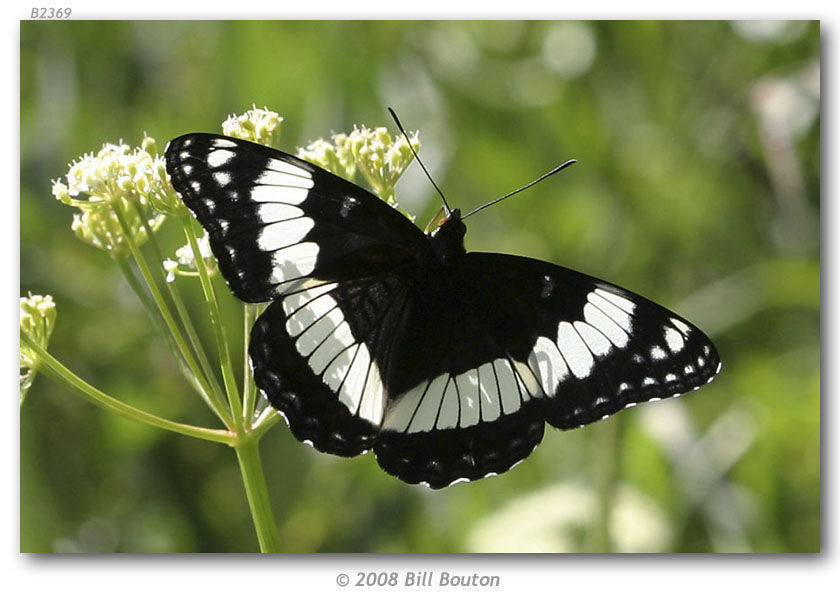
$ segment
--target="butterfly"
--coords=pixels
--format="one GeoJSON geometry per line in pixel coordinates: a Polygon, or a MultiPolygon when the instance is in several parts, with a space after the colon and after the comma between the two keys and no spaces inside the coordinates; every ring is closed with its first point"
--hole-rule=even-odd
{"type": "Polygon", "coordinates": [[[272,406],[283,414],[294,437],[321,451],[347,457],[373,451],[381,468],[402,480],[438,488],[505,472],[528,456],[542,440],[546,423],[561,429],[581,427],[639,403],[683,394],[710,382],[722,366],[716,348],[705,334],[677,314],[621,287],[554,264],[512,255],[464,251],[465,225],[460,211],[453,208],[435,230],[426,235],[406,217],[365,189],[292,155],[256,144],[218,135],[195,133],[172,139],[165,152],[166,169],[177,192],[207,233],[221,272],[235,296],[247,303],[269,303],[252,328],[249,351],[255,382],[272,406]]]}

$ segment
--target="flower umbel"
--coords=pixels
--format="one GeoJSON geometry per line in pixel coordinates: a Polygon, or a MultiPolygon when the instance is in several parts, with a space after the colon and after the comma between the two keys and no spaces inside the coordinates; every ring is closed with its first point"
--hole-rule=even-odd
{"type": "Polygon", "coordinates": [[[401,135],[395,141],[385,127],[371,129],[363,126],[354,128],[350,134],[339,133],[332,136],[332,143],[322,139],[317,140],[298,150],[298,156],[316,164],[342,177],[352,180],[359,172],[375,194],[393,206],[397,206],[394,189],[397,181],[414,158],[411,148],[419,149],[420,144],[417,132],[409,139],[401,135]]]}
{"type": "Polygon", "coordinates": [[[268,146],[272,146],[279,140],[280,128],[283,118],[276,113],[265,108],[259,110],[255,105],[252,109],[241,115],[231,115],[222,124],[223,134],[268,146]]]}
{"type": "Polygon", "coordinates": [[[53,181],[52,193],[59,201],[82,210],[74,216],[72,229],[82,240],[116,255],[128,254],[127,233],[139,245],[148,239],[146,227],[155,230],[160,226],[166,213],[181,209],[180,201],[171,188],[162,158],[151,154],[146,148],[154,150],[154,139],[145,137],[142,148],[131,149],[127,144],[105,144],[97,154],[86,154],[71,165],[66,177],[67,183],[53,181]],[[120,216],[125,222],[120,224],[120,216]]]}
{"type": "MultiPolygon", "coordinates": [[[[27,297],[20,297],[20,328],[31,340],[42,348],[46,348],[56,320],[56,306],[51,296],[34,295],[29,293],[27,297]]],[[[40,361],[30,347],[21,340],[19,353],[20,357],[20,401],[23,402],[26,393],[31,386],[40,361]]]]}
{"type": "Polygon", "coordinates": [[[303,148],[299,148],[297,154],[300,158],[317,165],[347,180],[353,180],[356,172],[355,161],[347,146],[348,135],[342,133],[333,135],[331,143],[322,139],[315,140],[303,148]]]}

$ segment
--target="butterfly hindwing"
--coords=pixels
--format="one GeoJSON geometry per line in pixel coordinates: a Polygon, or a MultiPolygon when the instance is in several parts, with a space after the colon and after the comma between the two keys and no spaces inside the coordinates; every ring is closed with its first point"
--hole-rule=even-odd
{"type": "Polygon", "coordinates": [[[345,456],[352,456],[370,449],[376,438],[388,399],[381,368],[386,364],[390,342],[406,299],[405,285],[396,274],[386,276],[316,285],[288,294],[272,303],[260,317],[254,326],[249,350],[256,383],[276,408],[282,412],[295,436],[322,451],[345,456]]]}
{"type": "Polygon", "coordinates": [[[272,302],[254,324],[249,350],[256,383],[275,408],[282,412],[296,438],[326,452],[350,457],[373,449],[381,468],[405,481],[438,487],[504,472],[528,456],[542,439],[545,422],[562,429],[584,426],[637,403],[686,393],[710,381],[721,366],[715,347],[700,330],[661,306],[612,284],[545,262],[509,255],[464,252],[461,213],[453,211],[434,234],[426,235],[393,208],[366,191],[296,157],[252,143],[210,134],[191,134],[171,141],[165,159],[173,186],[207,232],[221,272],[236,295],[246,302],[272,302]]]}

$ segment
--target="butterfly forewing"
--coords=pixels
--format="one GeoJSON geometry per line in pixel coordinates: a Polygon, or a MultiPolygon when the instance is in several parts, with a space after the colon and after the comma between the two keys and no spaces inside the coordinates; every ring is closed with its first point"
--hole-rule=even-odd
{"type": "Polygon", "coordinates": [[[207,134],[191,134],[172,141],[166,151],[166,164],[174,187],[207,232],[222,273],[235,295],[247,302],[271,302],[253,328],[249,350],[256,382],[273,406],[283,413],[294,436],[322,451],[349,457],[373,449],[381,468],[407,482],[439,487],[506,471],[529,455],[542,439],[545,422],[562,429],[586,425],[637,403],[686,393],[711,380],[721,366],[714,346],[702,332],[667,309],[612,284],[545,262],[501,254],[464,253],[463,227],[457,210],[432,236],[425,236],[408,219],[368,192],[294,156],[248,142],[207,134]]]}
{"type": "Polygon", "coordinates": [[[410,222],[370,193],[316,166],[279,151],[245,141],[207,134],[191,134],[172,140],[166,150],[166,162],[173,186],[208,233],[212,249],[222,272],[235,294],[245,302],[265,302],[310,280],[334,281],[386,272],[412,262],[416,253],[425,251],[427,244],[424,237],[410,222]]]}
{"type": "Polygon", "coordinates": [[[569,269],[527,258],[496,254],[468,253],[463,261],[464,281],[469,281],[469,289],[487,290],[472,301],[476,311],[483,312],[488,331],[518,364],[525,364],[542,391],[545,417],[551,425],[564,429],[588,424],[630,405],[677,395],[693,390],[710,381],[721,367],[717,351],[704,333],[672,312],[638,295],[614,285],[569,269]]]}

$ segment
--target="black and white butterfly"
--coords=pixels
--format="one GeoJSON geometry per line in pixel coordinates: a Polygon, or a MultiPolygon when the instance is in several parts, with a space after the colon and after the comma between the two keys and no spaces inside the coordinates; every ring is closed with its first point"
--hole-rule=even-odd
{"type": "Polygon", "coordinates": [[[294,436],[324,452],[350,457],[373,449],[381,468],[409,483],[424,483],[434,488],[504,472],[528,456],[542,440],[545,422],[562,430],[588,425],[631,405],[693,391],[711,380],[721,367],[717,351],[707,336],[676,314],[640,296],[604,281],[546,262],[504,254],[465,252],[463,241],[466,229],[459,210],[452,210],[436,230],[427,235],[394,208],[367,191],[297,157],[253,143],[211,134],[187,134],[168,143],[165,163],[174,188],[207,232],[221,271],[236,296],[247,303],[270,303],[253,327],[249,351],[256,383],[273,406],[283,413],[294,436]]]}

